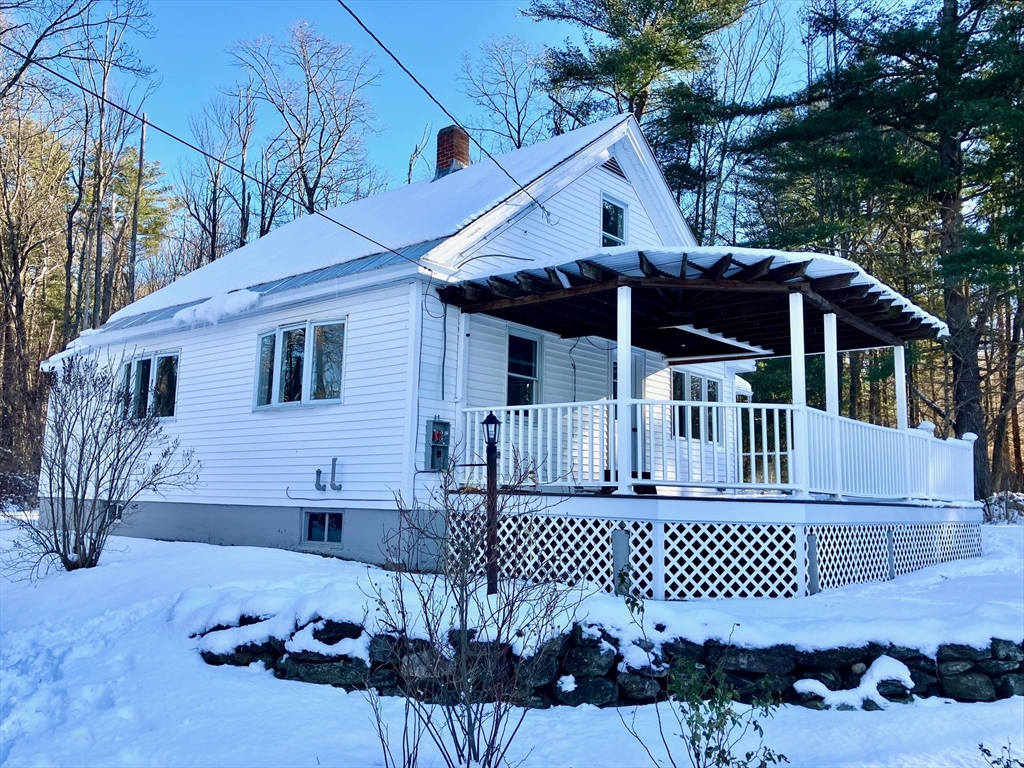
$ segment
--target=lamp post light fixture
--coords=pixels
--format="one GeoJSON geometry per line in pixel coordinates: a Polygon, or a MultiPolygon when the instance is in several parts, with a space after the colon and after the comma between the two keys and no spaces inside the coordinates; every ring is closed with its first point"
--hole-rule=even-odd
{"type": "Polygon", "coordinates": [[[486,450],[486,471],[487,475],[486,498],[486,563],[487,595],[497,594],[498,561],[497,546],[497,448],[501,423],[492,410],[483,421],[486,450]]]}

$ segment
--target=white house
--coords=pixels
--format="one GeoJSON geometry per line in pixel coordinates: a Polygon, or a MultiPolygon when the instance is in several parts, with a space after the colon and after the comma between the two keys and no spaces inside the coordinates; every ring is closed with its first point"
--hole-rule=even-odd
{"type": "MultiPolygon", "coordinates": [[[[470,165],[468,138],[454,126],[438,134],[438,176],[299,219],[119,311],[100,330],[83,336],[64,354],[92,351],[131,359],[124,372],[137,409],[157,409],[172,432],[204,462],[199,488],[144,501],[125,533],[137,536],[310,550],[381,562],[385,535],[397,523],[396,493],[412,506],[425,506],[449,457],[474,466],[484,451],[480,422],[491,410],[501,418],[501,472],[517,452],[536,464],[532,491],[557,503],[529,523],[544,569],[612,585],[611,530],[627,528],[635,585],[653,597],[803,594],[853,581],[882,579],[941,560],[978,554],[980,510],[972,499],[970,442],[940,439],[907,425],[903,343],[946,334],[944,324],[850,262],[827,255],[697,247],[634,119],[616,117],[499,157],[470,165]],[[898,430],[839,417],[837,352],[881,346],[895,347],[898,430]],[[759,357],[790,356],[794,381],[792,405],[755,404],[741,374],[759,357]],[[827,411],[806,406],[803,353],[827,353],[827,411]],[[629,369],[629,388],[616,387],[616,371],[629,369]]],[[[470,489],[483,485],[480,467],[460,466],[460,482],[470,489]]]]}

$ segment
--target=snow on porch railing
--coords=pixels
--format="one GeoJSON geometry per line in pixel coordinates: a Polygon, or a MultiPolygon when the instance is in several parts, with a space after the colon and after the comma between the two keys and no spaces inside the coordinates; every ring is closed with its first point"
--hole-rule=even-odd
{"type": "Polygon", "coordinates": [[[877,499],[905,499],[951,501],[973,500],[973,446],[969,441],[952,439],[940,440],[923,430],[898,430],[866,423],[808,408],[809,473],[808,490],[813,493],[877,499]]]}

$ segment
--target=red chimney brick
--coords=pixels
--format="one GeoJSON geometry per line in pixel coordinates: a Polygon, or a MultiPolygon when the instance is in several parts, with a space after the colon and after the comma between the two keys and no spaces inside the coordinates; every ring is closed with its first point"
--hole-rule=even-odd
{"type": "Polygon", "coordinates": [[[452,125],[440,130],[437,135],[436,177],[442,176],[461,167],[467,167],[470,163],[470,156],[469,151],[470,141],[469,136],[460,126],[452,125]],[[453,166],[453,161],[459,165],[453,166]]]}

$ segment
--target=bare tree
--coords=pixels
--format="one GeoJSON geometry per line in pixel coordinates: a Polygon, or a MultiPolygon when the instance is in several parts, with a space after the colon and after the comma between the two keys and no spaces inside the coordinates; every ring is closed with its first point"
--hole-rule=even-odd
{"type": "Polygon", "coordinates": [[[252,211],[252,190],[250,154],[257,115],[255,89],[251,75],[247,82],[236,84],[235,88],[225,94],[230,99],[227,106],[227,121],[230,128],[230,139],[233,146],[232,165],[239,170],[235,175],[235,183],[226,185],[225,192],[234,204],[238,214],[236,247],[242,247],[248,242],[252,211]]]}
{"type": "Polygon", "coordinates": [[[489,596],[483,558],[487,527],[482,495],[459,488],[453,464],[441,479],[430,509],[408,509],[399,497],[402,524],[389,544],[388,557],[397,563],[391,581],[377,582],[369,596],[376,609],[378,625],[392,639],[406,707],[401,740],[391,740],[373,689],[368,693],[374,706],[386,767],[415,765],[423,735],[430,739],[449,768],[496,768],[507,764],[508,751],[523,724],[527,693],[532,689],[528,677],[541,665],[557,663],[557,634],[574,623],[576,611],[586,593],[548,572],[544,581],[530,578],[545,570],[536,553],[531,522],[541,510],[537,496],[525,493],[534,467],[517,456],[510,481],[498,495],[500,576],[497,593],[489,596]],[[432,566],[432,572],[413,572],[412,567],[432,566]]]}
{"type": "MultiPolygon", "coordinates": [[[[60,66],[72,61],[94,62],[94,41],[112,27],[126,26],[140,33],[148,33],[148,14],[143,10],[141,0],[117,0],[102,3],[98,0],[0,0],[0,42],[5,48],[0,50],[0,101],[6,98],[18,84],[27,77],[33,64],[60,66]]],[[[134,59],[120,58],[118,65],[130,70],[139,65],[134,59]]]]}
{"type": "Polygon", "coordinates": [[[372,65],[372,56],[357,54],[350,46],[334,43],[318,33],[314,25],[301,21],[290,28],[283,43],[268,37],[237,44],[232,50],[235,59],[253,77],[255,94],[275,112],[283,127],[281,138],[284,155],[294,174],[296,196],[307,213],[344,202],[365,192],[365,181],[373,174],[365,154],[364,138],[373,131],[373,111],[365,93],[381,75],[372,65]]]}
{"type": "Polygon", "coordinates": [[[460,90],[481,110],[482,119],[470,127],[490,142],[492,149],[503,152],[524,147],[545,137],[545,119],[550,112],[550,103],[543,88],[545,77],[541,50],[514,36],[493,37],[481,47],[475,63],[468,55],[463,55],[461,72],[459,76],[460,90]]]}
{"type": "Polygon", "coordinates": [[[201,241],[196,245],[201,255],[199,263],[211,263],[226,252],[229,243],[227,234],[228,175],[233,153],[232,106],[222,97],[209,102],[200,115],[190,115],[189,122],[198,146],[206,153],[188,162],[179,173],[180,197],[185,209],[195,222],[201,233],[201,241]]]}
{"type": "MultiPolygon", "coordinates": [[[[115,526],[130,515],[140,494],[193,486],[197,481],[200,467],[191,450],[180,450],[179,440],[166,437],[160,419],[148,408],[143,415],[133,406],[120,360],[100,361],[94,357],[72,356],[64,360],[50,389],[46,433],[42,450],[41,494],[44,506],[37,518],[4,512],[4,519],[16,526],[24,540],[7,565],[35,574],[55,564],[67,570],[95,567],[115,526]]],[[[137,396],[148,397],[150,393],[143,391],[137,396]]]]}
{"type": "Polygon", "coordinates": [[[430,132],[431,126],[428,124],[425,128],[420,141],[415,146],[410,155],[406,183],[411,185],[413,181],[415,167],[417,163],[422,157],[430,138],[430,132]]]}

